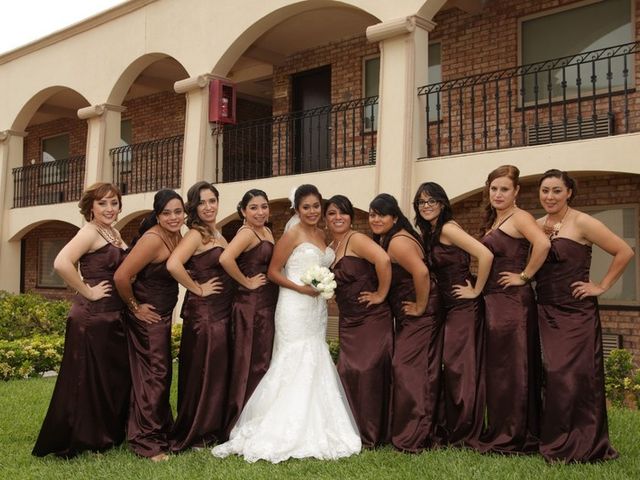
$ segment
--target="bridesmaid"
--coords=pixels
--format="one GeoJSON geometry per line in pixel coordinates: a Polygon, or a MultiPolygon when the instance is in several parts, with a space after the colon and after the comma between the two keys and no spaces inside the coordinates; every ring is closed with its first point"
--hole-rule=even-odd
{"type": "Polygon", "coordinates": [[[267,194],[261,190],[253,189],[246,192],[238,206],[237,210],[244,223],[220,257],[220,262],[224,269],[239,285],[232,307],[233,337],[233,353],[226,426],[228,435],[249,398],[269,367],[273,347],[274,331],[274,317],[278,294],[278,285],[267,281],[266,275],[274,247],[274,239],[271,231],[266,225],[269,215],[269,206],[267,194]]]}
{"type": "Polygon", "coordinates": [[[519,171],[516,166],[506,165],[496,169],[490,173],[486,182],[489,203],[486,207],[483,243],[494,254],[494,262],[484,291],[486,332],[486,379],[487,427],[481,438],[480,450],[504,453],[530,453],[538,450],[540,394],[540,352],[538,336],[536,307],[533,292],[529,282],[544,262],[550,246],[549,241],[541,231],[530,214],[516,206],[516,198],[519,191],[519,171]]]}
{"type": "Polygon", "coordinates": [[[192,447],[202,447],[224,439],[224,417],[228,393],[231,302],[233,298],[235,286],[220,264],[219,259],[228,244],[215,225],[219,206],[219,192],[211,183],[202,181],[192,185],[187,194],[187,225],[191,228],[167,261],[167,268],[173,277],[188,290],[184,300],[181,314],[183,323],[178,366],[178,413],[172,433],[171,451],[177,452],[192,447]]]}
{"type": "Polygon", "coordinates": [[[79,203],[80,211],[87,222],[60,252],[54,261],[54,268],[68,286],[77,291],[67,321],[63,359],[48,411],[32,453],[38,457],[52,453],[70,459],[85,450],[102,451],[120,443],[124,440],[130,387],[130,378],[122,312],[124,305],[113,290],[113,274],[122,260],[125,247],[118,232],[113,226],[121,209],[121,193],[114,184],[96,183],[86,189],[79,203]],[[74,266],[79,263],[81,275],[74,266]]]}
{"type": "Polygon", "coordinates": [[[546,261],[536,276],[538,300],[538,313],[546,382],[541,428],[540,452],[548,462],[591,462],[616,458],[618,455],[609,442],[605,399],[602,342],[597,297],[609,289],[621,275],[634,254],[630,247],[598,220],[569,206],[577,192],[575,181],[565,172],[550,169],[542,177],[539,184],[540,201],[547,214],[537,222],[551,241],[551,249],[546,261]],[[595,283],[588,278],[593,243],[614,257],[601,283],[595,283]]]}
{"type": "Polygon", "coordinates": [[[418,452],[433,445],[439,392],[443,338],[442,320],[439,311],[439,296],[436,284],[430,277],[419,235],[413,229],[409,221],[401,211],[395,198],[383,193],[374,198],[369,207],[369,223],[375,240],[388,252],[392,262],[392,277],[389,300],[395,319],[395,339],[392,363],[393,379],[391,434],[391,442],[399,451],[418,452]]]}
{"type": "Polygon", "coordinates": [[[430,266],[440,288],[445,318],[443,360],[443,385],[440,426],[442,441],[451,445],[476,447],[483,427],[485,406],[483,368],[484,324],[483,306],[481,294],[489,275],[494,255],[481,243],[466,232],[455,222],[450,202],[444,189],[438,183],[428,182],[422,184],[417,190],[414,201],[416,223],[422,235],[425,249],[430,266]],[[475,282],[469,268],[471,255],[477,260],[478,274],[475,282]]]}
{"type": "Polygon", "coordinates": [[[336,298],[340,313],[339,324],[340,353],[337,368],[359,430],[363,446],[373,448],[388,441],[391,385],[391,363],[393,343],[393,317],[389,306],[385,299],[389,290],[391,279],[391,264],[388,254],[368,236],[352,231],[351,226],[355,214],[350,199],[341,195],[335,195],[325,205],[325,223],[333,239],[330,245],[336,253],[336,259],[332,267],[337,285],[336,298]]]}
{"type": "Polygon", "coordinates": [[[166,269],[166,261],[181,239],[180,230],[184,221],[184,206],[181,196],[173,190],[165,189],[157,192],[154,197],[153,210],[143,221],[139,229],[139,235],[134,241],[125,260],[115,273],[114,278],[118,292],[128,307],[125,315],[126,321],[132,384],[132,392],[127,433],[129,448],[137,454],[155,461],[167,460],[169,447],[168,437],[173,421],[169,400],[172,371],[171,346],[171,322],[173,310],[177,302],[178,285],[166,269]]]}

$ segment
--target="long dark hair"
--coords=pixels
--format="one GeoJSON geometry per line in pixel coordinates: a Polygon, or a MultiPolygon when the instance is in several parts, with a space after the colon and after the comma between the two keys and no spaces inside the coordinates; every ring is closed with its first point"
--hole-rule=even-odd
{"type": "Polygon", "coordinates": [[[562,171],[558,169],[551,169],[544,172],[538,183],[538,189],[539,189],[543,181],[548,178],[556,178],[561,179],[567,189],[570,189],[572,193],[567,200],[567,204],[571,204],[577,193],[577,184],[576,180],[569,176],[569,175],[566,171],[562,171]]]}
{"type": "Polygon", "coordinates": [[[184,208],[184,203],[182,198],[176,191],[169,189],[161,189],[154,195],[153,210],[148,216],[143,219],[138,230],[138,235],[133,240],[129,248],[132,248],[147,230],[158,224],[157,216],[161,214],[168,202],[174,199],[178,199],[184,208]]]}
{"type": "Polygon", "coordinates": [[[204,181],[199,181],[192,186],[188,191],[187,196],[186,210],[187,214],[186,223],[189,228],[193,228],[200,232],[202,236],[202,243],[207,244],[211,239],[215,237],[215,232],[211,231],[208,225],[204,224],[198,215],[197,208],[201,201],[200,194],[201,190],[210,190],[219,202],[219,193],[217,189],[212,183],[204,181]]]}
{"type": "Polygon", "coordinates": [[[259,189],[251,189],[245,193],[240,201],[237,206],[237,212],[240,218],[243,219],[245,218],[241,210],[246,210],[248,204],[253,198],[258,197],[263,197],[268,203],[269,201],[267,194],[263,191],[259,189]]]}
{"type": "Polygon", "coordinates": [[[384,236],[373,234],[374,241],[381,245],[386,252],[390,242],[394,234],[403,229],[411,235],[422,245],[420,237],[413,227],[410,222],[400,209],[397,201],[392,195],[385,193],[381,193],[372,200],[369,206],[369,210],[383,216],[390,215],[396,219],[393,226],[384,236]]]}
{"type": "Polygon", "coordinates": [[[415,195],[413,205],[415,216],[415,223],[422,235],[423,245],[428,257],[433,246],[439,241],[443,226],[446,223],[453,220],[453,211],[448,197],[444,189],[438,184],[434,182],[425,182],[420,185],[415,195]],[[431,223],[423,218],[420,213],[418,203],[423,193],[429,196],[435,200],[440,204],[440,212],[436,221],[436,225],[432,227],[431,223]]]}
{"type": "MultiPolygon", "coordinates": [[[[493,181],[498,178],[505,177],[509,178],[512,181],[514,189],[520,186],[519,177],[520,171],[516,166],[510,165],[504,165],[495,169],[489,174],[485,183],[485,194],[488,199],[490,186],[493,181]]],[[[485,214],[481,233],[483,234],[490,230],[494,223],[497,217],[496,211],[489,200],[488,201],[485,207],[485,214]]]]}

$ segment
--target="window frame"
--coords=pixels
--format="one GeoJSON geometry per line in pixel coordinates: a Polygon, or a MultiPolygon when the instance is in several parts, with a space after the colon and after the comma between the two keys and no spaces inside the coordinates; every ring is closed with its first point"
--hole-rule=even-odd
{"type": "Polygon", "coordinates": [[[44,165],[46,164],[53,163],[64,160],[68,161],[71,157],[71,150],[70,146],[71,142],[71,135],[68,131],[40,138],[40,158],[43,169],[40,176],[40,185],[53,185],[67,182],[68,178],[68,165],[63,166],[59,165],[50,167],[57,169],[57,173],[54,174],[53,178],[48,178],[45,174],[44,165]],[[67,136],[68,142],[67,154],[66,158],[56,159],[49,161],[45,161],[45,149],[44,147],[46,140],[67,136]]]}
{"type": "Polygon", "coordinates": [[[53,256],[51,267],[52,274],[49,276],[54,280],[59,279],[59,282],[52,282],[48,284],[42,281],[41,275],[45,273],[42,266],[43,250],[46,242],[54,242],[58,241],[61,242],[61,246],[59,252],[69,240],[53,237],[39,237],[37,240],[37,255],[35,288],[58,289],[66,289],[67,287],[63,279],[57,274],[53,268],[53,263],[55,260],[55,256],[53,256]]]}
{"type": "MultiPolygon", "coordinates": [[[[378,84],[379,86],[379,81],[381,62],[381,56],[380,52],[375,54],[367,55],[362,57],[362,98],[368,98],[366,94],[367,74],[366,66],[368,61],[375,59],[379,59],[380,63],[378,71],[378,84]]],[[[376,133],[378,129],[379,107],[379,100],[377,104],[369,106],[374,110],[374,125],[369,126],[365,125],[368,118],[365,114],[363,117],[363,124],[362,129],[363,133],[368,134],[376,133]]],[[[378,98],[379,96],[379,87],[378,89],[378,98]]],[[[367,107],[364,107],[366,112],[367,107]]]]}

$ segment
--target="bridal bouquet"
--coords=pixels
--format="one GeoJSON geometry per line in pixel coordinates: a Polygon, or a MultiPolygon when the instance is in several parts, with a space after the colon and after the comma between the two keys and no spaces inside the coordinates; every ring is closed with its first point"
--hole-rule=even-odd
{"type": "Polygon", "coordinates": [[[329,299],[333,296],[334,291],[337,286],[336,282],[334,280],[334,274],[326,267],[316,265],[309,268],[306,272],[300,279],[304,284],[309,285],[319,292],[321,297],[325,299],[329,299]]]}

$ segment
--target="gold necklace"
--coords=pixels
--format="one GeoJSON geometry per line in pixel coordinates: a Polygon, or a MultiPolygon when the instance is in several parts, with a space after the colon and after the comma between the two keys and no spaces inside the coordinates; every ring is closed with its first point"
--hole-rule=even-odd
{"type": "Polygon", "coordinates": [[[549,216],[548,214],[543,225],[543,230],[547,236],[551,239],[557,236],[569,211],[569,206],[567,205],[566,209],[560,221],[552,225],[548,225],[549,216]]]}
{"type": "Polygon", "coordinates": [[[335,246],[334,251],[337,255],[338,250],[340,247],[343,241],[344,240],[349,237],[350,237],[352,232],[350,229],[342,238],[337,241],[335,246]]]}
{"type": "Polygon", "coordinates": [[[116,233],[114,228],[110,226],[106,226],[102,225],[95,221],[90,221],[96,228],[98,232],[108,243],[112,244],[117,247],[121,247],[122,241],[116,233]]]}

